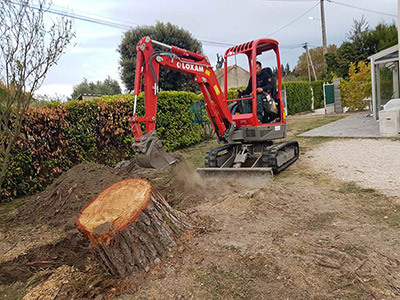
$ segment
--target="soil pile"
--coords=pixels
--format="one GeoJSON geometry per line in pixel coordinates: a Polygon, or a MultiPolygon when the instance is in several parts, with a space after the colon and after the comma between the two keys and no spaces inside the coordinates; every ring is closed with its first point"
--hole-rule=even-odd
{"type": "Polygon", "coordinates": [[[65,172],[52,184],[43,192],[28,199],[17,215],[17,221],[21,221],[31,223],[40,223],[55,226],[64,226],[69,229],[74,227],[74,222],[80,211],[88,202],[100,192],[116,181],[132,176],[132,174],[122,169],[115,169],[99,164],[82,163],[65,172]]]}
{"type": "MultiPolygon", "coordinates": [[[[75,228],[75,220],[84,206],[103,190],[119,180],[131,177],[139,177],[149,179],[152,183],[163,195],[167,200],[179,203],[184,200],[188,202],[197,201],[204,198],[198,196],[193,189],[195,185],[198,191],[202,190],[198,183],[188,185],[188,168],[187,163],[178,155],[174,156],[179,163],[161,170],[142,168],[133,163],[122,165],[121,168],[112,168],[101,164],[85,163],[80,164],[65,172],[43,192],[30,197],[26,200],[24,205],[20,208],[15,220],[23,223],[44,224],[59,227],[63,227],[67,230],[75,228]],[[187,196],[189,192],[190,196],[188,200],[187,196]],[[182,165],[186,166],[182,169],[182,165]]],[[[183,206],[191,206],[190,203],[183,206]]],[[[193,175],[195,170],[191,170],[193,175]]]]}

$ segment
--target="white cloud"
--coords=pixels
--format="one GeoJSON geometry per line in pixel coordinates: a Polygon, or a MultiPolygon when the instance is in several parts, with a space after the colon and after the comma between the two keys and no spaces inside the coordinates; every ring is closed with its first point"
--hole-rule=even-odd
{"type": "MultiPolygon", "coordinates": [[[[170,22],[184,28],[201,40],[241,43],[267,36],[288,24],[312,7],[318,2],[299,1],[295,2],[251,0],[245,2],[241,0],[205,0],[195,8],[186,0],[173,0],[169,1],[157,0],[116,0],[112,1],[100,0],[70,0],[66,1],[54,0],[54,4],[72,9],[77,13],[97,18],[104,16],[108,17],[110,21],[131,24],[154,25],[156,21],[170,22]]],[[[49,91],[56,86],[70,86],[68,94],[72,93],[72,86],[79,83],[85,76],[89,81],[104,80],[109,74],[113,79],[118,79],[119,55],[116,51],[123,35],[123,30],[117,29],[80,21],[75,21],[77,37],[71,42],[77,44],[75,48],[70,49],[61,59],[58,65],[53,68],[48,75],[43,87],[49,91]]],[[[292,68],[296,65],[298,58],[303,51],[301,44],[307,42],[313,47],[321,45],[321,30],[318,22],[308,20],[309,15],[320,19],[319,4],[302,18],[276,33],[271,37],[279,41],[281,48],[281,60],[283,64],[289,63],[292,68]]],[[[339,5],[325,1],[325,9],[328,44],[334,44],[340,45],[353,25],[353,20],[360,20],[364,14],[371,27],[375,27],[379,21],[396,22],[398,19],[339,5]]],[[[397,15],[397,0],[381,0],[378,7],[375,0],[349,0],[345,3],[352,5],[397,15]]],[[[204,53],[209,57],[213,65],[216,61],[216,53],[224,54],[227,47],[219,46],[211,46],[203,44],[204,53]]]]}
{"type": "Polygon", "coordinates": [[[37,95],[44,95],[52,97],[56,96],[60,96],[61,100],[64,100],[71,96],[73,90],[71,85],[69,84],[46,84],[48,85],[44,85],[34,94],[37,95]]]}

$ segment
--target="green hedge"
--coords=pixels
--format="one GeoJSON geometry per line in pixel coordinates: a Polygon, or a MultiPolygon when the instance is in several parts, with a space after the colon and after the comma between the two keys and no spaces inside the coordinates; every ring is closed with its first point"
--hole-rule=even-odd
{"type": "MultiPolygon", "coordinates": [[[[322,87],[323,81],[318,81],[310,83],[308,82],[301,82],[298,81],[294,82],[282,82],[282,89],[286,89],[287,94],[287,98],[288,114],[292,115],[298,113],[311,110],[312,100],[312,95],[310,87],[312,86],[314,91],[315,108],[319,108],[323,107],[323,98],[322,87]]],[[[228,90],[228,99],[233,99],[237,97],[237,88],[228,90]]]]}
{"type": "Polygon", "coordinates": [[[314,109],[324,108],[324,102],[323,85],[324,81],[323,80],[319,80],[317,81],[311,82],[311,85],[313,89],[314,97],[314,109]]]}
{"type": "Polygon", "coordinates": [[[297,113],[311,110],[312,96],[309,82],[284,82],[281,87],[286,90],[287,95],[287,99],[288,115],[292,115],[297,113]]]}
{"type": "MultiPolygon", "coordinates": [[[[0,199],[5,200],[15,197],[33,193],[43,189],[64,171],[81,162],[96,162],[112,166],[118,161],[132,157],[131,145],[133,141],[133,137],[128,120],[132,114],[133,106],[133,95],[106,96],[92,100],[72,101],[62,104],[55,104],[30,108],[27,112],[22,128],[21,136],[13,151],[9,169],[3,187],[0,199]]],[[[166,150],[171,151],[191,145],[202,141],[202,126],[193,123],[194,113],[189,110],[190,106],[199,99],[197,94],[186,92],[160,92],[158,96],[157,125],[157,135],[164,140],[166,150]]],[[[138,115],[144,116],[144,106],[143,95],[140,95],[138,101],[138,115]]]]}

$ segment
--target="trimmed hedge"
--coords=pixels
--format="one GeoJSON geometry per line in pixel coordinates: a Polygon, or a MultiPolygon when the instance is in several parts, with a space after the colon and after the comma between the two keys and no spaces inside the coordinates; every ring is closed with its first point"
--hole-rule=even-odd
{"type": "MultiPolygon", "coordinates": [[[[282,89],[286,89],[287,94],[287,98],[288,114],[292,115],[298,113],[311,110],[312,100],[312,94],[310,88],[313,87],[314,93],[314,105],[316,109],[323,107],[323,81],[316,81],[311,83],[304,81],[297,81],[293,82],[282,82],[282,89]]],[[[228,99],[233,99],[237,97],[237,88],[228,90],[228,99]]]]}
{"type": "MultiPolygon", "coordinates": [[[[133,137],[128,120],[132,113],[134,95],[105,96],[92,100],[72,101],[62,104],[52,104],[48,106],[39,106],[28,109],[23,124],[20,137],[12,153],[10,165],[2,190],[1,199],[5,200],[14,197],[33,193],[43,189],[64,171],[81,162],[96,162],[112,166],[117,162],[132,156],[131,145],[133,141],[133,137]]],[[[158,96],[157,131],[159,137],[164,140],[166,150],[171,151],[197,143],[202,140],[202,126],[193,123],[194,113],[189,110],[190,106],[199,99],[197,94],[186,92],[160,92],[158,96]]],[[[139,96],[138,103],[138,115],[144,115],[144,106],[143,95],[139,96]]]]}
{"type": "Polygon", "coordinates": [[[312,100],[312,96],[309,82],[283,82],[282,85],[282,89],[286,88],[288,113],[290,116],[297,113],[311,110],[312,100]]]}
{"type": "Polygon", "coordinates": [[[323,85],[324,81],[323,80],[319,80],[317,81],[311,82],[311,87],[313,88],[314,98],[314,109],[324,108],[324,102],[323,85]]]}

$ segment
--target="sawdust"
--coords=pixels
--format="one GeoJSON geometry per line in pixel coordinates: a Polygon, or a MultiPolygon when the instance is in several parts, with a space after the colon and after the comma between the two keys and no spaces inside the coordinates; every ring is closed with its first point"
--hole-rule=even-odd
{"type": "Polygon", "coordinates": [[[73,267],[67,266],[64,265],[56,269],[49,279],[43,283],[31,289],[25,296],[22,300],[52,300],[56,299],[63,285],[68,283],[71,276],[75,271],[73,267]]]}

